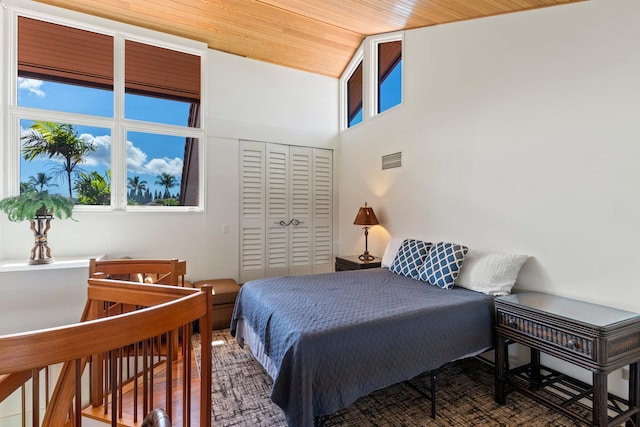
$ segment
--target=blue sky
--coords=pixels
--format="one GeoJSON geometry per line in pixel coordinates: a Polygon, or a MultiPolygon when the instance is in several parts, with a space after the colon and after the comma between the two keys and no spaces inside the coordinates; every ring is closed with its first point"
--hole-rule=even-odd
{"type": "MultiPolygon", "coordinates": [[[[32,79],[18,78],[18,105],[23,106],[57,111],[88,114],[104,117],[113,117],[113,93],[109,91],[32,79]]],[[[171,173],[179,183],[182,170],[185,138],[137,132],[129,132],[127,136],[127,177],[138,175],[153,192],[162,188],[154,184],[157,176],[163,173],[171,173]]],[[[125,98],[125,113],[127,118],[186,126],[190,107],[188,103],[127,94],[125,98]]],[[[83,138],[93,143],[96,149],[82,166],[84,172],[97,171],[102,174],[110,167],[111,139],[110,129],[76,125],[72,123],[83,138]]],[[[49,169],[54,165],[53,160],[46,158],[29,162],[21,160],[21,181],[28,181],[29,177],[49,169]]],[[[57,180],[57,187],[50,188],[50,192],[64,192],[67,181],[57,180]]],[[[27,120],[21,120],[22,133],[33,123],[27,120]]],[[[179,187],[173,187],[172,193],[177,192],[179,187]]]]}
{"type": "MultiPolygon", "coordinates": [[[[380,113],[402,102],[402,61],[400,61],[393,69],[382,83],[379,94],[380,100],[380,113]]],[[[349,126],[350,127],[362,122],[363,116],[363,109],[361,108],[353,119],[350,121],[349,126]]]]}
{"type": "Polygon", "coordinates": [[[383,112],[392,107],[402,102],[402,61],[400,61],[389,74],[386,79],[382,82],[379,95],[380,99],[380,112],[383,112]]]}

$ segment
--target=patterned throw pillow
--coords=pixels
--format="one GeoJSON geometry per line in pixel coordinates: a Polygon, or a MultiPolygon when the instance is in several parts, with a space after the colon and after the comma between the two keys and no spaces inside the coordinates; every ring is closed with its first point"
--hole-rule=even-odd
{"type": "Polygon", "coordinates": [[[439,242],[432,247],[418,273],[418,278],[441,288],[447,289],[451,289],[454,285],[455,280],[463,263],[465,257],[468,251],[467,247],[457,244],[439,242]]]}
{"type": "Polygon", "coordinates": [[[416,279],[418,278],[418,272],[424,261],[431,247],[431,243],[424,242],[419,240],[411,239],[405,239],[396,254],[393,263],[389,269],[391,272],[416,279]]]}

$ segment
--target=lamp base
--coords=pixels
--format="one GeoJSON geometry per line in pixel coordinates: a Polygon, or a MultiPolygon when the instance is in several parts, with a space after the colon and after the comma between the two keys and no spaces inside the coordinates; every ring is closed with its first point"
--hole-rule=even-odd
{"type": "Polygon", "coordinates": [[[374,256],[369,254],[368,251],[365,251],[365,253],[361,254],[358,258],[363,261],[371,261],[375,259],[375,257],[374,256]]]}

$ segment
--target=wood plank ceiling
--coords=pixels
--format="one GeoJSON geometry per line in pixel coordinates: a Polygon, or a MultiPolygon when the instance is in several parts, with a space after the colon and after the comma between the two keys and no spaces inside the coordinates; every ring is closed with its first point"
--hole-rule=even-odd
{"type": "Polygon", "coordinates": [[[585,0],[36,0],[52,5],[205,42],[210,48],[258,60],[332,77],[339,77],[354,53],[366,36],[545,7],[572,3],[585,0]]]}

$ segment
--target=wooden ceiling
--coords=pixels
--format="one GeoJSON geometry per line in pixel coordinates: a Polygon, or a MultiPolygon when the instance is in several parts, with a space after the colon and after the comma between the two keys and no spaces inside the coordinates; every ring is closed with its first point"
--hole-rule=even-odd
{"type": "Polygon", "coordinates": [[[584,0],[36,0],[40,2],[205,42],[210,48],[258,60],[332,77],[339,77],[354,53],[366,36],[526,10],[572,3],[584,0]]]}

